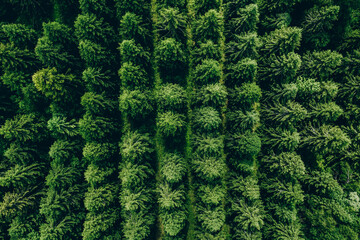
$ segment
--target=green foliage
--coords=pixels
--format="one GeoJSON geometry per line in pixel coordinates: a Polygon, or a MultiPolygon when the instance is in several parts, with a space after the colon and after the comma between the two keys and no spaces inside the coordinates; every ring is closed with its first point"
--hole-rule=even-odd
{"type": "Polygon", "coordinates": [[[46,69],[42,69],[37,72],[32,76],[32,80],[37,90],[42,92],[46,97],[50,98],[54,101],[63,101],[64,97],[68,95],[68,91],[67,87],[74,85],[75,79],[75,75],[70,75],[58,74],[56,68],[48,68],[46,69]]]}
{"type": "Polygon", "coordinates": [[[57,22],[51,22],[47,23],[43,23],[43,37],[39,38],[35,50],[36,54],[44,65],[51,67],[55,67],[59,69],[66,69],[74,65],[78,65],[76,57],[77,55],[76,47],[74,41],[73,34],[71,29],[65,25],[61,24],[57,22]]]}
{"type": "Polygon", "coordinates": [[[342,195],[343,194],[343,190],[337,181],[333,177],[330,173],[327,172],[313,171],[308,174],[304,176],[303,180],[305,184],[309,187],[309,192],[314,194],[315,193],[323,196],[330,197],[338,197],[342,195]]]}
{"type": "Polygon", "coordinates": [[[66,69],[66,67],[70,67],[74,62],[75,60],[74,56],[69,53],[70,52],[65,51],[63,45],[59,44],[55,44],[48,39],[50,38],[44,37],[43,38],[39,38],[36,46],[35,51],[36,55],[43,64],[45,64],[50,67],[55,67],[61,69],[66,69]]]}
{"type": "Polygon", "coordinates": [[[337,96],[339,89],[339,84],[331,81],[326,81],[328,82],[322,82],[321,85],[322,91],[320,92],[320,96],[319,98],[326,102],[329,101],[334,101],[337,96]]]}
{"type": "Polygon", "coordinates": [[[220,50],[219,45],[210,40],[207,40],[207,41],[199,43],[199,47],[194,49],[193,52],[194,59],[193,60],[197,63],[204,59],[213,59],[219,61],[221,57],[221,53],[220,50]]]}
{"type": "Polygon", "coordinates": [[[169,184],[165,183],[166,184],[161,184],[158,189],[159,195],[158,201],[161,209],[171,210],[172,209],[181,207],[184,203],[183,203],[185,199],[185,192],[182,190],[173,190],[169,184]]]}
{"type": "Polygon", "coordinates": [[[220,5],[220,1],[218,0],[200,0],[195,2],[195,6],[194,6],[196,10],[197,14],[202,15],[206,13],[208,11],[212,9],[218,9],[220,5]]]}
{"type": "Polygon", "coordinates": [[[221,178],[225,175],[226,171],[226,165],[225,161],[216,157],[208,156],[202,156],[198,154],[194,154],[193,159],[193,167],[195,172],[197,176],[209,182],[211,182],[221,178]]]}
{"type": "Polygon", "coordinates": [[[296,84],[297,92],[297,96],[300,100],[304,100],[312,98],[321,91],[321,84],[314,79],[312,78],[308,78],[298,77],[295,84],[296,84]]]}
{"type": "Polygon", "coordinates": [[[211,107],[204,107],[199,109],[194,112],[193,124],[194,132],[209,134],[216,134],[218,131],[222,123],[219,112],[215,109],[211,107]]]}
{"type": "Polygon", "coordinates": [[[248,109],[252,107],[255,103],[259,102],[259,101],[262,96],[262,92],[260,87],[255,83],[245,83],[240,86],[242,87],[237,87],[233,90],[235,91],[230,92],[231,105],[231,107],[233,103],[236,106],[241,106],[245,109],[248,109]]]}
{"type": "Polygon", "coordinates": [[[263,80],[275,81],[278,83],[288,83],[294,79],[302,63],[300,56],[293,52],[288,53],[290,54],[278,56],[273,55],[267,59],[263,62],[261,67],[259,73],[263,80]]]}
{"type": "Polygon", "coordinates": [[[144,91],[134,90],[135,91],[124,90],[120,96],[119,99],[119,108],[121,112],[126,112],[130,117],[135,118],[144,117],[151,112],[152,112],[153,108],[152,103],[153,97],[150,92],[146,91],[142,92],[144,91]]]}
{"type": "Polygon", "coordinates": [[[79,50],[81,58],[83,59],[88,67],[96,68],[105,65],[109,65],[112,61],[112,56],[108,50],[102,46],[88,40],[81,40],[79,44],[79,50]]]}
{"type": "Polygon", "coordinates": [[[302,35],[301,32],[302,31],[300,28],[292,27],[287,27],[285,28],[278,29],[274,31],[273,31],[267,36],[266,36],[264,40],[264,44],[262,48],[262,52],[268,56],[272,55],[273,54],[280,55],[289,54],[290,52],[294,52],[300,45],[302,35]]]}
{"type": "Polygon", "coordinates": [[[145,51],[141,45],[136,43],[134,39],[130,39],[132,40],[123,40],[119,48],[120,52],[121,60],[123,63],[128,62],[130,62],[138,66],[145,66],[150,59],[150,54],[146,51],[145,51]]]}
{"type": "Polygon", "coordinates": [[[53,116],[52,118],[48,120],[47,125],[47,127],[53,136],[57,138],[66,137],[72,137],[78,135],[78,125],[75,119],[74,119],[67,121],[67,118],[62,116],[53,116]]]}
{"type": "Polygon", "coordinates": [[[325,50],[327,51],[323,51],[317,52],[319,51],[310,52],[306,53],[302,58],[302,66],[301,70],[304,75],[311,78],[318,78],[322,81],[326,81],[330,80],[334,73],[336,73],[338,68],[342,63],[342,59],[343,59],[342,55],[336,52],[329,50],[325,50]]]}
{"type": "Polygon", "coordinates": [[[185,51],[184,53],[183,47],[181,43],[172,38],[168,38],[159,42],[155,49],[155,57],[156,61],[159,66],[159,67],[167,69],[175,69],[184,65],[186,61],[185,51]]]}
{"type": "Polygon", "coordinates": [[[2,201],[0,204],[0,216],[10,219],[15,216],[16,216],[17,213],[24,211],[28,208],[34,206],[39,193],[34,193],[34,188],[29,189],[24,191],[6,192],[3,197],[2,201]]]}
{"type": "Polygon", "coordinates": [[[349,204],[353,209],[356,213],[357,212],[360,210],[360,199],[357,193],[358,192],[350,192],[349,195],[349,204]]]}
{"type": "Polygon", "coordinates": [[[234,40],[228,43],[226,47],[226,52],[228,56],[228,60],[231,62],[236,63],[244,58],[256,58],[258,54],[257,50],[260,45],[260,42],[258,37],[256,33],[247,33],[249,34],[235,35],[234,36],[234,40]]]}
{"type": "Polygon", "coordinates": [[[213,233],[217,232],[221,229],[225,222],[226,215],[224,210],[221,206],[213,209],[212,209],[201,207],[198,210],[198,215],[197,215],[202,227],[207,231],[213,233]]]}
{"type": "Polygon", "coordinates": [[[3,155],[7,161],[8,161],[13,164],[18,164],[22,165],[29,164],[34,161],[36,150],[36,148],[29,146],[23,146],[16,143],[11,143],[8,148],[4,151],[3,155]]]}
{"type": "Polygon", "coordinates": [[[290,0],[292,1],[284,0],[269,0],[265,1],[260,1],[260,3],[261,9],[267,13],[271,13],[275,11],[278,12],[286,12],[290,10],[297,2],[300,2],[300,0],[290,0]]]}
{"type": "Polygon", "coordinates": [[[171,111],[167,111],[169,112],[160,113],[158,116],[156,124],[158,129],[165,137],[176,136],[182,132],[185,128],[186,123],[185,121],[185,117],[184,115],[175,113],[171,111]]]}
{"type": "Polygon", "coordinates": [[[34,114],[20,114],[22,115],[17,115],[12,119],[7,119],[4,124],[0,129],[0,134],[6,139],[13,141],[25,142],[26,141],[35,141],[43,137],[43,133],[45,129],[44,123],[38,120],[34,114]]]}
{"type": "MultiPolygon", "coordinates": [[[[50,194],[50,192],[55,194],[54,189],[59,190],[68,188],[75,184],[79,177],[82,177],[76,168],[72,167],[65,167],[62,165],[56,165],[58,166],[53,166],[46,177],[45,181],[46,185],[52,190],[49,190],[48,194],[50,194]]],[[[78,186],[74,186],[74,191],[79,192],[78,186]]],[[[51,195],[50,198],[51,200],[51,195]]]]}
{"type": "Polygon", "coordinates": [[[134,39],[140,42],[141,43],[145,43],[150,33],[142,18],[134,13],[128,12],[126,14],[122,16],[120,23],[119,33],[121,37],[121,39],[125,40],[129,40],[134,39]]]}
{"type": "Polygon", "coordinates": [[[26,239],[33,240],[40,239],[40,235],[38,232],[38,223],[41,219],[38,215],[38,214],[34,212],[35,213],[29,213],[25,215],[23,214],[19,216],[15,216],[12,220],[8,229],[8,234],[10,238],[17,239],[21,239],[25,240],[26,239]]]}
{"type": "Polygon", "coordinates": [[[9,71],[22,71],[29,70],[37,65],[38,63],[36,59],[34,54],[27,50],[21,50],[12,45],[8,44],[4,44],[0,43],[0,61],[3,69],[9,71]]]}
{"type": "Polygon", "coordinates": [[[111,12],[111,11],[107,6],[106,0],[79,0],[80,6],[80,10],[85,13],[101,14],[107,14],[111,12]]]}
{"type": "Polygon", "coordinates": [[[358,75],[360,72],[359,64],[360,58],[360,51],[358,50],[354,50],[350,53],[348,53],[348,55],[343,59],[344,61],[344,71],[346,71],[351,74],[356,75],[358,75]]]}
{"type": "Polygon", "coordinates": [[[258,65],[256,61],[249,58],[245,58],[235,63],[237,64],[230,64],[228,68],[229,71],[226,75],[226,83],[231,86],[238,86],[242,83],[253,82],[255,81],[258,70],[258,65]]]}
{"type": "Polygon", "coordinates": [[[221,33],[223,30],[223,16],[219,12],[214,9],[211,9],[202,16],[201,16],[199,20],[196,21],[194,29],[194,37],[196,41],[201,42],[208,40],[212,40],[214,43],[218,43],[219,39],[220,39],[221,33]]]}
{"type": "Polygon", "coordinates": [[[193,1],[177,0],[49,0],[5,0],[0,7],[0,239],[33,240],[83,239],[87,240],[150,239],[178,240],[183,239],[217,240],[234,239],[294,239],[355,240],[359,238],[360,184],[359,166],[360,154],[360,43],[360,3],[356,0],[197,0],[193,1]]]}
{"type": "Polygon", "coordinates": [[[269,91],[265,92],[265,99],[268,100],[272,100],[273,102],[277,102],[285,104],[286,103],[289,101],[295,100],[295,99],[298,95],[298,91],[299,91],[298,87],[295,83],[291,83],[289,84],[276,85],[271,86],[271,91],[269,91]]]}
{"type": "Polygon", "coordinates": [[[185,40],[187,33],[186,34],[186,29],[187,25],[186,18],[177,8],[162,8],[161,10],[160,8],[158,15],[158,19],[155,27],[160,36],[161,36],[165,38],[172,38],[178,40],[176,41],[181,41],[185,40]]]}
{"type": "Polygon", "coordinates": [[[128,163],[120,164],[120,168],[121,170],[119,174],[119,177],[121,181],[121,184],[123,188],[132,189],[136,189],[137,186],[141,186],[145,184],[148,179],[154,174],[152,169],[148,166],[143,164],[134,164],[130,162],[126,162],[128,163]]]}
{"type": "Polygon", "coordinates": [[[2,30],[11,43],[13,43],[16,47],[21,48],[25,48],[30,49],[34,48],[34,47],[36,43],[37,35],[36,31],[23,24],[5,24],[7,25],[2,25],[2,30]]]}
{"type": "Polygon", "coordinates": [[[186,107],[187,103],[187,99],[186,92],[181,86],[177,84],[167,83],[168,84],[163,84],[160,89],[156,91],[155,96],[157,104],[159,110],[164,111],[171,110],[173,111],[182,110],[186,107]]]}
{"type": "Polygon", "coordinates": [[[299,146],[301,139],[300,135],[297,131],[283,130],[281,128],[277,128],[275,129],[270,129],[266,130],[267,135],[265,136],[264,137],[263,142],[273,148],[278,149],[281,151],[293,151],[299,146]]]}
{"type": "Polygon", "coordinates": [[[206,85],[197,91],[195,96],[195,100],[199,105],[204,106],[208,106],[216,108],[219,108],[225,106],[227,99],[227,94],[226,87],[223,85],[219,83],[214,83],[216,84],[210,84],[206,85]]]}
{"type": "Polygon", "coordinates": [[[115,169],[113,168],[105,168],[97,166],[93,164],[90,164],[84,174],[85,178],[85,179],[91,187],[97,187],[102,185],[108,182],[109,177],[115,172],[115,169]]]}
{"type": "Polygon", "coordinates": [[[303,23],[302,24],[305,33],[304,36],[305,42],[311,45],[316,48],[321,48],[326,46],[330,41],[330,36],[328,32],[333,27],[334,23],[338,18],[340,8],[341,7],[337,6],[320,7],[315,7],[309,10],[306,15],[303,23]]]}
{"type": "Polygon", "coordinates": [[[225,8],[225,16],[228,18],[235,18],[238,14],[238,9],[244,8],[249,5],[252,4],[254,4],[258,1],[256,0],[228,0],[223,3],[223,4],[225,8]]]}
{"type": "Polygon", "coordinates": [[[245,231],[241,230],[236,230],[235,234],[234,232],[234,237],[236,238],[249,240],[258,239],[262,239],[262,233],[258,231],[252,232],[245,231]]]}
{"type": "Polygon", "coordinates": [[[303,28],[308,32],[312,32],[315,33],[319,31],[322,31],[331,29],[333,25],[333,21],[337,19],[337,16],[339,12],[339,6],[331,6],[329,7],[313,8],[307,13],[306,18],[303,24],[303,28]]]}
{"type": "Polygon", "coordinates": [[[236,110],[238,111],[234,111],[227,114],[227,122],[229,127],[231,127],[230,131],[237,132],[245,132],[249,130],[253,132],[254,131],[259,127],[260,123],[260,115],[258,111],[246,111],[244,112],[240,110],[236,110]]]}
{"type": "Polygon", "coordinates": [[[112,185],[105,185],[105,186],[98,188],[94,189],[90,188],[85,194],[84,205],[85,207],[89,212],[100,213],[107,209],[116,201],[117,197],[117,195],[116,186],[112,185]]]}
{"type": "Polygon", "coordinates": [[[120,196],[120,202],[123,207],[123,210],[129,212],[139,212],[145,209],[146,209],[146,207],[147,203],[151,201],[150,197],[149,192],[144,189],[139,190],[135,188],[135,192],[130,189],[123,189],[120,196]]]}
{"type": "Polygon", "coordinates": [[[25,188],[30,185],[36,183],[36,181],[41,175],[42,166],[38,164],[32,164],[27,166],[21,165],[15,165],[15,166],[0,174],[0,186],[4,187],[21,188],[25,188]]]}
{"type": "Polygon", "coordinates": [[[79,196],[79,186],[74,185],[65,190],[62,189],[58,192],[53,190],[49,190],[46,197],[42,199],[40,207],[40,214],[44,214],[48,218],[55,222],[63,216],[68,212],[69,212],[72,206],[70,205],[79,205],[82,200],[81,196],[79,196]]]}
{"type": "Polygon", "coordinates": [[[125,162],[141,162],[149,158],[149,154],[153,152],[153,150],[152,143],[148,134],[141,134],[137,132],[128,132],[122,136],[122,141],[120,144],[120,154],[125,162]]]}
{"type": "Polygon", "coordinates": [[[112,137],[115,133],[117,128],[116,127],[115,123],[110,119],[106,117],[94,116],[91,115],[87,113],[83,117],[83,118],[79,120],[79,131],[82,136],[87,142],[90,141],[96,141],[108,139],[112,137]]]}
{"type": "Polygon", "coordinates": [[[344,112],[341,107],[334,102],[331,102],[327,103],[320,103],[312,107],[311,116],[314,117],[314,120],[323,123],[335,122],[343,113],[344,112]]]}
{"type": "Polygon", "coordinates": [[[276,102],[274,106],[267,106],[265,110],[263,112],[267,120],[273,121],[278,125],[296,126],[307,118],[308,114],[308,112],[303,106],[296,102],[290,101],[283,105],[277,103],[276,102]]]}
{"type": "Polygon", "coordinates": [[[187,172],[185,160],[179,155],[175,153],[167,153],[162,156],[162,157],[160,165],[161,165],[160,170],[161,173],[166,182],[171,183],[177,183],[181,181],[185,175],[186,171],[187,172]]]}
{"type": "Polygon", "coordinates": [[[206,59],[201,64],[196,67],[193,74],[195,83],[199,85],[200,86],[217,83],[220,81],[221,75],[222,73],[220,65],[218,61],[211,59],[206,59]]]}
{"type": "Polygon", "coordinates": [[[195,149],[194,153],[197,154],[202,157],[214,157],[218,158],[221,156],[224,146],[223,137],[219,137],[213,138],[215,137],[209,137],[205,135],[195,135],[193,141],[194,149],[195,149]]]}
{"type": "Polygon", "coordinates": [[[187,214],[185,211],[181,210],[175,210],[170,213],[172,214],[167,213],[161,214],[160,212],[160,218],[161,216],[163,227],[164,225],[164,230],[167,234],[171,236],[175,236],[179,235],[180,231],[186,226],[187,214]]]}
{"type": "MultiPolygon", "coordinates": [[[[240,176],[233,176],[233,178],[229,179],[229,192],[236,193],[236,197],[240,192],[242,197],[244,197],[248,200],[255,203],[256,205],[256,201],[260,199],[260,189],[257,178],[251,175],[246,177],[240,176]]],[[[262,204],[259,204],[259,208],[260,206],[262,204]]]]}
{"type": "Polygon", "coordinates": [[[238,9],[238,16],[231,19],[229,23],[231,30],[230,34],[235,33],[235,34],[239,34],[245,32],[254,32],[257,30],[257,26],[256,26],[259,20],[259,14],[258,5],[256,4],[249,4],[242,8],[238,9]]]}
{"type": "Polygon", "coordinates": [[[152,217],[148,214],[146,215],[142,212],[131,212],[124,216],[126,220],[123,223],[123,234],[125,237],[125,239],[145,239],[149,236],[150,230],[149,226],[153,221],[152,217]]]}
{"type": "Polygon", "coordinates": [[[115,0],[116,13],[117,17],[119,20],[125,15],[129,12],[130,13],[135,13],[138,15],[142,16],[148,8],[149,7],[148,5],[149,3],[143,0],[115,0]]]}
{"type": "Polygon", "coordinates": [[[269,184],[265,187],[269,194],[270,193],[275,199],[275,201],[280,201],[291,206],[294,206],[300,204],[304,201],[304,196],[302,188],[301,190],[301,185],[298,183],[289,182],[285,182],[278,180],[271,180],[266,183],[269,184]]]}
{"type": "Polygon", "coordinates": [[[158,1],[159,7],[165,6],[166,7],[178,7],[180,9],[185,8],[186,4],[186,1],[184,0],[160,0],[158,1]]]}
{"type": "Polygon", "coordinates": [[[339,219],[337,215],[341,212],[341,216],[346,216],[351,218],[347,212],[342,205],[336,204],[334,200],[323,198],[319,198],[318,196],[310,195],[309,198],[309,209],[306,210],[305,213],[307,223],[306,227],[311,224],[313,227],[308,229],[307,235],[310,237],[314,238],[314,237],[322,239],[358,239],[357,235],[352,228],[356,226],[351,224],[347,221],[342,221],[345,219],[339,219]]]}
{"type": "Polygon", "coordinates": [[[339,96],[343,98],[346,98],[350,103],[354,102],[358,102],[360,99],[360,76],[351,76],[346,79],[348,81],[343,85],[342,86],[339,96]]]}
{"type": "Polygon", "coordinates": [[[109,239],[120,239],[120,233],[116,232],[112,233],[110,230],[114,228],[118,228],[119,213],[116,209],[112,208],[107,210],[101,213],[103,214],[91,213],[91,212],[87,214],[84,224],[84,228],[82,234],[83,240],[109,239]]]}
{"type": "Polygon", "coordinates": [[[40,230],[41,235],[40,239],[49,239],[53,240],[58,239],[64,236],[65,235],[72,234],[72,235],[76,234],[75,232],[71,232],[76,224],[77,224],[78,219],[74,220],[77,216],[67,216],[60,221],[61,222],[51,223],[46,223],[41,225],[40,230]]]}
{"type": "Polygon", "coordinates": [[[115,144],[107,143],[101,143],[90,142],[86,143],[83,149],[83,155],[85,159],[86,160],[90,163],[98,164],[98,165],[102,163],[102,162],[111,161],[112,157],[114,157],[118,150],[115,144]]]}
{"type": "Polygon", "coordinates": [[[249,205],[244,201],[239,201],[235,202],[232,206],[232,210],[237,213],[236,214],[236,218],[235,216],[234,221],[239,229],[245,230],[252,232],[257,231],[255,230],[260,231],[264,224],[264,214],[263,210],[259,204],[249,205]]]}
{"type": "Polygon", "coordinates": [[[79,151],[79,146],[77,146],[77,142],[70,142],[66,140],[62,140],[58,139],[52,144],[49,150],[49,154],[50,158],[54,159],[56,163],[64,163],[70,160],[71,157],[73,157],[73,154],[78,151],[79,151]]]}
{"type": "Polygon", "coordinates": [[[6,85],[13,91],[21,92],[23,88],[25,88],[28,83],[31,82],[28,80],[32,77],[30,76],[32,75],[21,72],[5,72],[1,77],[1,79],[4,85],[6,85]]]}
{"type": "MultiPolygon", "coordinates": [[[[49,40],[51,43],[65,45],[71,43],[73,40],[73,33],[71,29],[67,26],[63,24],[56,22],[51,22],[47,23],[43,23],[43,30],[44,38],[49,40]]],[[[63,46],[66,47],[68,46],[63,46]]]]}
{"type": "Polygon", "coordinates": [[[266,16],[264,17],[264,21],[260,23],[265,27],[270,30],[276,29],[280,29],[286,27],[288,27],[291,23],[292,19],[290,13],[286,12],[282,13],[279,13],[275,15],[266,16]]]}
{"type": "Polygon", "coordinates": [[[140,66],[134,65],[130,62],[126,62],[124,63],[123,63],[119,71],[119,75],[123,86],[127,89],[132,90],[140,90],[149,85],[146,71],[140,66]]]}
{"type": "MultiPolygon", "coordinates": [[[[269,210],[273,212],[274,218],[284,223],[291,223],[297,221],[298,217],[297,214],[298,213],[294,210],[296,206],[290,206],[286,204],[276,204],[280,201],[276,199],[273,199],[268,205],[269,210]]],[[[272,220],[271,218],[270,221],[272,220]]]]}
{"type": "Polygon", "coordinates": [[[323,155],[330,153],[336,153],[347,149],[351,143],[351,139],[337,126],[323,125],[318,128],[313,128],[315,127],[309,126],[305,131],[305,136],[303,140],[303,145],[311,149],[315,153],[323,155]]]}
{"type": "Polygon", "coordinates": [[[243,134],[236,133],[228,137],[228,142],[227,146],[230,151],[233,158],[235,158],[232,160],[237,162],[232,162],[233,165],[238,166],[243,161],[249,160],[253,160],[256,155],[260,152],[261,148],[261,140],[257,134],[256,133],[252,133],[248,131],[243,134]]]}
{"type": "Polygon", "coordinates": [[[292,239],[300,240],[304,240],[302,231],[301,230],[301,224],[298,222],[291,223],[289,224],[285,224],[281,222],[274,222],[271,226],[266,233],[266,236],[281,240],[292,239]]]}
{"type": "Polygon", "coordinates": [[[115,87],[112,85],[114,85],[111,80],[111,75],[112,75],[110,70],[106,70],[106,71],[102,70],[102,68],[95,68],[89,67],[83,71],[82,78],[86,85],[87,90],[91,92],[102,92],[104,88],[110,88],[115,87]]]}
{"type": "Polygon", "coordinates": [[[265,158],[263,160],[266,165],[267,169],[280,175],[294,177],[298,177],[296,178],[302,177],[305,173],[305,166],[300,156],[293,152],[283,152],[278,155],[272,155],[268,156],[265,158]]]}
{"type": "Polygon", "coordinates": [[[79,15],[76,20],[74,24],[75,32],[75,36],[81,41],[88,40],[95,43],[103,44],[107,45],[115,41],[115,33],[113,29],[110,24],[104,22],[103,18],[98,18],[93,14],[85,14],[83,15],[79,15]]]}
{"type": "Polygon", "coordinates": [[[107,98],[104,94],[97,94],[93,92],[86,92],[81,98],[81,104],[86,112],[92,114],[96,115],[97,114],[101,114],[108,113],[114,111],[116,104],[116,102],[112,100],[107,98]]]}
{"type": "Polygon", "coordinates": [[[212,185],[201,185],[198,190],[199,198],[203,204],[207,205],[208,206],[213,206],[220,205],[222,202],[224,198],[226,193],[224,188],[220,185],[210,186],[212,185]]]}

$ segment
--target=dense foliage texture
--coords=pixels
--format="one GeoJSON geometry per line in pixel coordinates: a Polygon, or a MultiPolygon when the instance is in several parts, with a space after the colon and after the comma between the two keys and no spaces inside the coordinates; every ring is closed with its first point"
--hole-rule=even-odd
{"type": "Polygon", "coordinates": [[[0,5],[0,239],[9,240],[147,240],[152,239],[175,240],[261,240],[356,240],[360,237],[360,2],[355,0],[51,0],[3,0],[0,5]]]}

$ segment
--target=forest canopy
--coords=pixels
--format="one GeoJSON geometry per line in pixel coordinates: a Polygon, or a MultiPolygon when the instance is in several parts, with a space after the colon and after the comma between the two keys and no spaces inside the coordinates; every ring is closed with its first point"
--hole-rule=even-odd
{"type": "Polygon", "coordinates": [[[158,240],[262,240],[358,240],[360,236],[360,0],[58,0],[2,0],[0,7],[0,239],[7,240],[158,240]]]}

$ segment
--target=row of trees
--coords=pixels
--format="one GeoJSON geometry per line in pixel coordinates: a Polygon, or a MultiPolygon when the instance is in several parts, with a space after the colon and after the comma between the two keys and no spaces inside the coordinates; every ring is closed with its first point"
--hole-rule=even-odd
{"type": "Polygon", "coordinates": [[[121,82],[119,102],[120,111],[122,112],[123,126],[123,136],[120,145],[121,164],[119,166],[121,185],[120,201],[122,209],[122,223],[123,237],[126,239],[153,239],[155,236],[153,229],[156,217],[156,208],[154,204],[156,200],[155,187],[155,177],[156,161],[154,135],[154,112],[155,108],[152,93],[154,85],[152,67],[150,57],[150,52],[152,48],[151,36],[151,19],[148,17],[150,13],[150,7],[148,3],[144,1],[140,1],[138,6],[134,4],[134,6],[121,6],[119,1],[118,10],[118,17],[121,17],[119,32],[122,41],[119,48],[121,60],[121,67],[118,72],[120,77],[121,82]]]}
{"type": "Polygon", "coordinates": [[[43,34],[38,40],[35,50],[37,56],[45,67],[33,74],[32,79],[36,89],[48,99],[49,103],[46,109],[51,117],[47,125],[51,136],[54,141],[50,147],[48,155],[50,162],[50,170],[45,180],[46,187],[45,194],[41,201],[40,212],[44,217],[44,221],[40,227],[40,239],[60,239],[67,235],[70,238],[79,238],[85,215],[83,200],[85,190],[83,178],[84,165],[81,161],[81,153],[82,143],[76,120],[72,119],[78,117],[80,106],[80,99],[82,92],[82,87],[81,83],[77,81],[79,74],[78,72],[70,72],[69,69],[77,65],[79,57],[75,40],[72,36],[72,30],[65,25],[55,22],[43,23],[43,34]]]}
{"type": "MultiPolygon", "coordinates": [[[[284,22],[273,30],[269,27],[268,34],[262,38],[263,43],[260,49],[261,57],[259,63],[259,72],[262,82],[260,83],[264,92],[262,117],[263,143],[263,147],[260,170],[262,174],[262,180],[261,190],[264,197],[265,205],[267,212],[265,228],[265,237],[269,239],[276,238],[286,238],[295,239],[303,236],[298,214],[298,206],[303,203],[304,197],[303,192],[299,180],[305,173],[305,167],[300,156],[296,152],[300,145],[299,123],[304,120],[305,115],[305,111],[303,107],[292,99],[287,97],[272,97],[275,88],[281,92],[285,91],[286,86],[293,84],[296,80],[296,77],[301,65],[301,57],[295,51],[300,46],[301,36],[301,29],[294,27],[288,27],[289,23],[284,22]],[[270,65],[275,67],[271,70],[270,65]],[[280,72],[275,71],[279,68],[280,72]],[[288,118],[287,120],[280,118],[288,118]]],[[[294,4],[290,4],[282,9],[285,13],[290,12],[294,4]]],[[[274,14],[280,9],[274,9],[274,14]]]]}
{"type": "Polygon", "coordinates": [[[228,216],[231,227],[230,233],[233,239],[262,239],[263,227],[265,220],[265,213],[263,203],[260,196],[260,190],[257,174],[258,165],[256,158],[260,151],[261,147],[261,140],[259,136],[258,129],[260,125],[260,105],[259,101],[262,96],[262,92],[258,84],[258,64],[257,59],[259,58],[258,49],[260,40],[257,34],[257,27],[259,19],[259,8],[256,1],[248,1],[245,3],[241,1],[225,1],[225,29],[227,46],[226,51],[226,83],[229,93],[228,110],[226,115],[227,121],[226,148],[230,176],[227,181],[228,187],[228,206],[230,210],[228,216]]]}
{"type": "Polygon", "coordinates": [[[81,76],[86,89],[80,102],[85,112],[79,122],[79,130],[85,144],[82,153],[86,169],[84,174],[87,188],[84,198],[84,206],[86,210],[86,215],[82,231],[82,239],[120,239],[122,235],[120,224],[120,205],[118,199],[120,188],[118,177],[119,151],[118,145],[120,132],[120,126],[119,122],[120,116],[116,106],[116,101],[118,94],[119,82],[115,73],[119,67],[119,56],[115,54],[118,41],[115,26],[111,25],[115,17],[111,10],[113,6],[103,1],[97,1],[79,0],[81,13],[77,17],[74,25],[75,29],[74,34],[78,41],[79,54],[84,64],[81,76]]]}
{"type": "Polygon", "coordinates": [[[40,66],[40,61],[36,58],[34,48],[36,44],[36,32],[32,29],[20,24],[5,24],[0,26],[3,36],[0,45],[1,77],[2,81],[1,87],[4,92],[3,113],[1,121],[3,125],[0,129],[0,133],[2,137],[1,146],[1,160],[0,193],[2,197],[0,207],[1,238],[10,237],[14,239],[30,239],[39,237],[39,227],[42,217],[39,213],[40,200],[43,195],[43,185],[47,167],[48,135],[45,114],[41,107],[45,105],[47,101],[39,95],[30,77],[40,66]],[[10,89],[13,94],[6,94],[10,89]]]}
{"type": "Polygon", "coordinates": [[[189,185],[187,183],[188,166],[185,155],[187,127],[187,112],[188,98],[186,90],[187,67],[188,57],[186,46],[188,37],[187,30],[187,11],[185,1],[158,1],[154,7],[154,32],[156,41],[155,46],[156,74],[157,78],[156,81],[155,100],[157,104],[157,115],[156,119],[157,135],[157,146],[159,163],[157,188],[159,208],[159,216],[161,233],[160,235],[162,239],[186,239],[186,229],[188,218],[187,194],[189,185]]]}
{"type": "Polygon", "coordinates": [[[226,239],[227,229],[225,223],[226,219],[225,202],[226,191],[225,182],[226,165],[224,151],[224,112],[227,100],[227,92],[224,83],[223,69],[224,51],[224,22],[222,8],[224,7],[217,1],[195,1],[194,7],[196,19],[193,21],[192,34],[194,43],[192,51],[192,64],[191,85],[194,97],[191,102],[192,150],[191,164],[193,169],[195,196],[196,196],[195,208],[196,218],[196,239],[226,239]]]}

